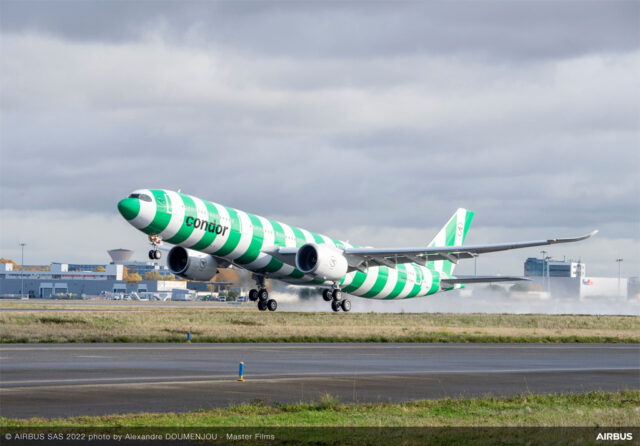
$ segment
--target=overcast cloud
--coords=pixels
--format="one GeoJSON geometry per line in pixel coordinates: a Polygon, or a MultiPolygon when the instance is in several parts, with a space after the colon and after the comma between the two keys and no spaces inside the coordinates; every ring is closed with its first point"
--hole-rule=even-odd
{"type": "MultiPolygon", "coordinates": [[[[1,225],[0,256],[19,259],[19,241],[28,243],[25,263],[106,261],[106,249],[129,246],[144,260],[146,239],[117,215],[116,201],[138,187],[171,188],[365,245],[386,246],[419,246],[427,243],[458,206],[477,212],[467,243],[501,242],[577,235],[599,228],[598,237],[584,243],[549,249],[554,256],[583,258],[591,275],[617,275],[616,257],[624,257],[623,275],[640,275],[640,2],[624,2],[152,2],[10,2],[0,2],[0,79],[1,83],[0,174],[1,225]]],[[[540,254],[536,249],[481,257],[478,273],[521,273],[524,257],[540,254]]],[[[472,263],[459,269],[472,272],[472,263]]]]}

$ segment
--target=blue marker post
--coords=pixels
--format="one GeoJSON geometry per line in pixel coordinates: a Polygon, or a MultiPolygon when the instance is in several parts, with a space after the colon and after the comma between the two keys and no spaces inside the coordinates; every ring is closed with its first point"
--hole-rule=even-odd
{"type": "Polygon", "coordinates": [[[243,378],[244,372],[244,362],[240,362],[239,367],[239,376],[237,380],[238,381],[244,381],[244,376],[243,378]]]}
{"type": "Polygon", "coordinates": [[[191,343],[191,334],[189,330],[187,333],[187,341],[185,342],[190,343],[191,343]]]}

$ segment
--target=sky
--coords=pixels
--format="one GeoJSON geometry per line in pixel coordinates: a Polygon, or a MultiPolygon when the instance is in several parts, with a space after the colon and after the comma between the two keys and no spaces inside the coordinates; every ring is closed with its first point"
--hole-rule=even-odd
{"type": "MultiPolygon", "coordinates": [[[[575,236],[599,229],[599,235],[585,242],[546,248],[553,257],[584,260],[588,276],[617,276],[620,257],[623,277],[640,275],[640,3],[636,1],[474,2],[130,1],[1,1],[0,8],[0,256],[20,260],[20,242],[25,242],[25,264],[108,262],[107,249],[131,248],[136,259],[146,259],[147,238],[122,220],[115,204],[137,187],[173,189],[365,246],[417,247],[426,245],[459,206],[476,212],[466,243],[483,244],[575,236]]],[[[524,258],[540,255],[540,247],[479,257],[477,274],[522,274],[524,258]]],[[[466,260],[455,271],[472,274],[474,263],[466,260]]]]}

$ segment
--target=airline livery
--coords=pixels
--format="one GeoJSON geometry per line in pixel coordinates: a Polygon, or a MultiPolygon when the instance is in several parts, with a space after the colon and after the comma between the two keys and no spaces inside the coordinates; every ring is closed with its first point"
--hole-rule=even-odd
{"type": "Polygon", "coordinates": [[[139,189],[118,203],[119,212],[133,226],[148,235],[153,248],[149,253],[150,259],[161,259],[161,251],[157,248],[164,242],[174,245],[168,252],[167,265],[173,274],[190,280],[207,281],[214,277],[219,267],[237,266],[251,271],[257,286],[249,292],[250,301],[258,301],[259,310],[277,310],[277,302],[270,298],[264,284],[267,277],[294,284],[315,286],[322,289],[323,298],[330,303],[333,311],[350,311],[351,301],[342,298],[342,292],[366,298],[381,299],[401,299],[418,297],[462,287],[466,283],[527,280],[521,277],[493,276],[453,276],[454,267],[460,259],[472,258],[483,253],[577,241],[591,237],[596,231],[581,237],[493,245],[463,246],[474,213],[464,209],[458,209],[427,247],[396,249],[380,249],[361,247],[320,234],[175,191],[154,189],[139,189]]]}

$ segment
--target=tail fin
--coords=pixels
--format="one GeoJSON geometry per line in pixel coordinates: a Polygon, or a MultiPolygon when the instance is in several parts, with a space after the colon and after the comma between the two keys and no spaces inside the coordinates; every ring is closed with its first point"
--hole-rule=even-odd
{"type": "MultiPolygon", "coordinates": [[[[459,246],[463,244],[470,226],[474,213],[463,208],[459,208],[450,219],[447,223],[438,233],[428,246],[430,247],[459,246]]],[[[448,260],[438,260],[431,262],[435,270],[445,273],[447,275],[451,275],[456,265],[448,260]]]]}

